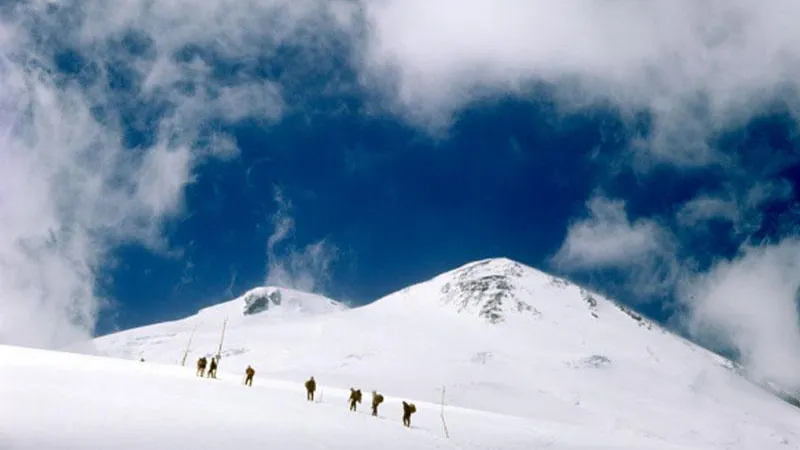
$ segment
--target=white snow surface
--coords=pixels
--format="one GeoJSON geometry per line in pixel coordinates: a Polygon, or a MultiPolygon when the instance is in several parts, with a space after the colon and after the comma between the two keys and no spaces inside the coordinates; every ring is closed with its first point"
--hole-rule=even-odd
{"type": "Polygon", "coordinates": [[[363,306],[350,308],[323,297],[280,288],[259,288],[231,301],[205,309],[185,319],[122,331],[93,340],[97,353],[103,357],[0,347],[0,391],[5,407],[0,418],[0,448],[240,448],[338,448],[571,449],[800,449],[800,411],[734,373],[730,362],[663,329],[597,294],[508,259],[491,259],[472,263],[363,306]],[[218,380],[200,379],[193,374],[196,359],[217,353],[222,325],[228,319],[218,380]],[[273,295],[279,291],[282,303],[253,314],[243,314],[248,298],[273,295]],[[321,403],[306,403],[301,383],[312,374],[317,380],[321,403]],[[379,418],[368,416],[369,392],[375,388],[387,397],[379,418]],[[365,401],[358,414],[347,411],[347,388],[361,387],[365,401]],[[413,401],[419,407],[408,430],[401,426],[401,400],[413,401]],[[244,368],[250,363],[257,371],[253,388],[241,386],[244,368]],[[445,439],[440,415],[442,387],[446,387],[444,411],[450,437],[445,439]],[[191,335],[191,344],[185,367],[179,366],[191,335]]]}

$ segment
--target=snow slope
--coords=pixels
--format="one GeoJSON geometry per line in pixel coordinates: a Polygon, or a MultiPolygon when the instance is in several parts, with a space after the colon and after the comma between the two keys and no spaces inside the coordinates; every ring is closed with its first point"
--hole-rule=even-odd
{"type": "Polygon", "coordinates": [[[314,403],[307,402],[301,384],[262,379],[257,373],[253,387],[244,387],[238,375],[221,373],[218,379],[197,378],[191,370],[183,367],[17,347],[0,346],[3,369],[0,373],[0,448],[5,450],[42,449],[221,449],[243,450],[272,448],[297,450],[324,449],[442,450],[453,449],[525,449],[546,447],[556,449],[612,448],[625,449],[676,449],[663,443],[652,443],[645,437],[629,433],[614,433],[604,438],[608,445],[596,445],[593,431],[567,424],[534,423],[523,419],[458,408],[447,408],[448,428],[456,437],[449,439],[443,436],[438,405],[418,402],[411,429],[402,428],[400,399],[387,396],[377,417],[371,417],[365,404],[356,413],[346,410],[346,390],[324,388],[314,403]]]}
{"type": "MultiPolygon", "coordinates": [[[[730,362],[665,330],[606,299],[567,282],[505,258],[474,262],[358,308],[347,308],[322,297],[278,289],[284,297],[297,297],[292,315],[278,308],[244,316],[244,298],[206,309],[189,318],[120,332],[93,340],[100,354],[176,365],[180,361],[195,326],[187,366],[192,366],[199,356],[216,353],[223,321],[229,318],[220,370],[238,377],[249,363],[257,369],[259,378],[297,384],[313,374],[324,390],[359,386],[366,392],[375,388],[388,395],[437,404],[444,385],[448,404],[464,409],[464,414],[487,414],[527,424],[524,429],[537,430],[521,448],[535,448],[534,442],[581,443],[581,436],[592,435],[590,448],[624,448],[623,442],[637,441],[635,448],[800,448],[800,412],[732,372],[730,362]]],[[[472,424],[453,432],[450,442],[475,443],[472,424]]]]}

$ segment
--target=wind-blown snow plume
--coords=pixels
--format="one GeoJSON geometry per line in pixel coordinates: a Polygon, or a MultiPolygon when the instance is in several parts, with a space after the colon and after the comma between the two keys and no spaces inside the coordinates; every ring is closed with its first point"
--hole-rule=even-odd
{"type": "Polygon", "coordinates": [[[267,242],[267,270],[266,285],[284,287],[307,292],[321,292],[330,280],[330,274],[331,266],[338,256],[338,250],[336,246],[325,239],[309,244],[300,249],[290,243],[285,250],[281,251],[276,248],[286,242],[290,242],[295,228],[295,223],[292,213],[293,206],[290,200],[286,198],[281,189],[275,187],[275,198],[278,208],[272,218],[274,229],[267,242]]]}

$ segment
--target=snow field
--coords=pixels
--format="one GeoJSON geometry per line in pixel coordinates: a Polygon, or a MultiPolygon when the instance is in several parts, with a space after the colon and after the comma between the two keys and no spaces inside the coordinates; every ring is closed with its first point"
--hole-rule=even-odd
{"type": "Polygon", "coordinates": [[[371,417],[367,401],[355,413],[347,410],[348,389],[319,386],[317,403],[306,402],[302,383],[263,379],[256,374],[253,387],[242,386],[243,377],[221,371],[217,380],[195,377],[193,367],[182,367],[4,346],[0,346],[0,360],[4,361],[4,369],[0,376],[0,391],[4,406],[0,415],[0,447],[6,449],[61,449],[104,448],[127,449],[222,448],[361,449],[525,449],[543,447],[559,449],[612,448],[642,448],[665,449],[678,447],[653,443],[633,433],[607,431],[602,444],[596,443],[596,431],[561,423],[534,423],[526,419],[454,407],[445,407],[447,423],[452,439],[444,439],[439,413],[440,405],[408,399],[417,405],[418,412],[412,416],[412,429],[401,426],[402,399],[387,395],[377,417],[371,417]]]}

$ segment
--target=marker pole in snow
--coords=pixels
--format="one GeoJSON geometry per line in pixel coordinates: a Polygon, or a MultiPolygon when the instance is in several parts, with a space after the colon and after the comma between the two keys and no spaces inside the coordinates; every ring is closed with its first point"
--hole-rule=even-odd
{"type": "Polygon", "coordinates": [[[449,434],[444,415],[444,408],[445,390],[445,386],[442,387],[441,408],[440,415],[442,422],[445,435],[445,437],[449,439],[449,434]]]}
{"type": "Polygon", "coordinates": [[[226,317],[225,322],[224,320],[221,336],[220,343],[218,349],[217,356],[216,354],[217,360],[218,361],[219,361],[221,357],[221,351],[222,349],[225,332],[227,322],[228,318],[226,317]]]}
{"type": "Polygon", "coordinates": [[[181,361],[181,366],[185,366],[186,359],[189,351],[193,336],[197,327],[197,325],[195,325],[189,338],[186,349],[181,361]]]}

